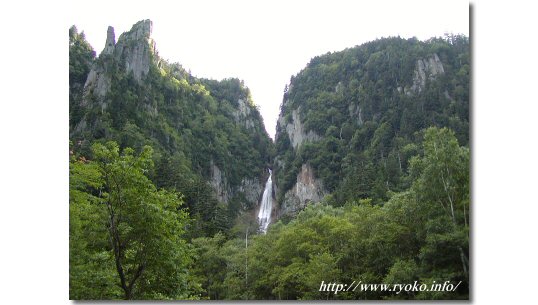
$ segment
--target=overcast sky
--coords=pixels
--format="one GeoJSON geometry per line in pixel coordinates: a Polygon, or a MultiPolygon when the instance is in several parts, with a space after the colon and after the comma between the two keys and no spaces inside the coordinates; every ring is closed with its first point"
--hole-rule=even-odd
{"type": "Polygon", "coordinates": [[[240,0],[228,1],[108,1],[72,1],[66,27],[74,24],[86,33],[86,37],[98,54],[103,50],[108,25],[115,27],[116,38],[139,20],[150,18],[153,22],[153,36],[161,57],[170,61],[179,63],[197,77],[218,79],[236,77],[244,81],[250,89],[255,103],[260,106],[267,132],[274,138],[276,122],[284,88],[291,76],[303,69],[312,57],[332,51],[338,51],[378,38],[390,36],[413,37],[424,39],[449,33],[469,35],[469,2],[460,0],[426,1],[345,1],[341,0],[319,1],[244,1],[240,0]]]}

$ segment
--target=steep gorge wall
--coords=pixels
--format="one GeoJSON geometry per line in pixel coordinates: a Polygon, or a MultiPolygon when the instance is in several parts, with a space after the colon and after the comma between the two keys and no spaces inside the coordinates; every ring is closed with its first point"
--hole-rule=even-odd
{"type": "Polygon", "coordinates": [[[285,192],[283,200],[278,211],[278,217],[294,217],[310,203],[318,202],[322,200],[324,196],[328,194],[328,193],[325,189],[321,180],[315,177],[313,168],[308,164],[302,164],[300,171],[297,176],[296,182],[292,188],[292,189],[285,192]]]}
{"type": "Polygon", "coordinates": [[[209,183],[216,195],[217,199],[221,202],[227,203],[235,196],[242,195],[246,199],[250,206],[256,206],[260,199],[264,189],[262,182],[264,179],[242,178],[239,186],[233,187],[228,181],[225,174],[220,169],[220,168],[211,161],[210,170],[210,178],[209,183]]]}

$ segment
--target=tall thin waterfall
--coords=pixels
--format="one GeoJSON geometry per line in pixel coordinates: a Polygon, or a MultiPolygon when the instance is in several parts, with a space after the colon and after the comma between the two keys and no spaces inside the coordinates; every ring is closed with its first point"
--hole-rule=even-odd
{"type": "Polygon", "coordinates": [[[258,215],[258,221],[260,226],[260,230],[264,233],[266,232],[271,220],[272,204],[272,172],[269,168],[269,177],[266,183],[258,215]]]}

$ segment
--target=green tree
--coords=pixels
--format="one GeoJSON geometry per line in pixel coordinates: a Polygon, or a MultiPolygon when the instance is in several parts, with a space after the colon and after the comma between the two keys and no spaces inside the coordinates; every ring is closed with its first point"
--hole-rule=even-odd
{"type": "Polygon", "coordinates": [[[103,201],[107,212],[108,230],[114,256],[116,270],[125,299],[142,298],[184,298],[188,296],[188,278],[187,267],[190,261],[190,255],[185,241],[182,237],[187,219],[187,214],[180,209],[182,202],[180,194],[164,191],[158,191],[152,183],[145,175],[153,165],[152,158],[152,149],[146,145],[139,156],[135,156],[132,149],[126,148],[120,156],[118,144],[109,141],[106,145],[94,144],[92,148],[96,163],[104,180],[103,201]]]}
{"type": "Polygon", "coordinates": [[[225,241],[225,235],[218,233],[213,237],[201,237],[191,240],[196,253],[195,263],[192,272],[197,276],[199,281],[204,289],[203,296],[213,300],[223,299],[227,290],[224,281],[227,271],[227,261],[221,250],[222,250],[222,246],[225,241]]]}
{"type": "MultiPolygon", "coordinates": [[[[92,147],[94,159],[83,164],[73,163],[71,174],[73,228],[84,219],[76,214],[85,202],[86,207],[91,206],[93,211],[84,215],[93,215],[92,221],[97,224],[85,239],[89,243],[96,243],[100,245],[103,260],[115,271],[115,281],[121,289],[124,299],[183,299],[191,297],[197,289],[197,285],[190,277],[188,270],[192,254],[183,237],[188,218],[188,214],[181,209],[182,202],[181,194],[157,189],[146,175],[152,168],[152,149],[146,145],[138,156],[132,149],[126,148],[120,156],[119,146],[114,142],[104,144],[95,143],[92,147]],[[79,191],[84,186],[86,191],[79,191]]],[[[79,254],[71,252],[74,260],[83,258],[84,252],[79,254]]],[[[73,241],[73,248],[81,248],[77,241],[73,241]]],[[[74,233],[72,237],[81,237],[74,233]]]]}
{"type": "Polygon", "coordinates": [[[98,195],[104,183],[97,166],[82,157],[77,157],[72,153],[70,157],[69,170],[70,177],[69,182],[69,279],[69,299],[85,300],[94,299],[114,299],[121,298],[121,290],[116,284],[116,275],[109,244],[107,229],[103,221],[106,217],[106,212],[102,207],[102,200],[98,195]]]}
{"type": "Polygon", "coordinates": [[[426,237],[425,244],[421,250],[421,259],[429,266],[437,266],[430,271],[434,274],[443,269],[455,271],[454,266],[458,260],[460,267],[457,277],[467,282],[469,278],[469,243],[469,206],[470,202],[469,169],[470,152],[468,148],[459,146],[454,132],[447,128],[439,128],[431,127],[426,130],[424,137],[424,155],[415,157],[411,161],[411,176],[416,177],[411,189],[417,194],[417,200],[427,214],[428,219],[424,221],[425,229],[428,233],[426,237]],[[443,253],[442,257],[438,253],[443,253]]]}

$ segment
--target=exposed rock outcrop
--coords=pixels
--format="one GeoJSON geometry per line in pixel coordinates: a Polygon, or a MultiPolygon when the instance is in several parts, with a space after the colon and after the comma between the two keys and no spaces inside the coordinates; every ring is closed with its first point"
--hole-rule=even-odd
{"type": "Polygon", "coordinates": [[[235,121],[242,125],[248,129],[255,127],[254,122],[251,118],[251,106],[247,103],[249,103],[247,99],[242,98],[238,98],[238,107],[236,111],[233,114],[235,121]]]}
{"type": "MultiPolygon", "coordinates": [[[[111,80],[110,76],[106,73],[106,69],[104,65],[97,61],[93,66],[89,73],[84,86],[84,93],[82,101],[82,105],[85,106],[87,105],[92,95],[102,102],[110,88],[111,84],[111,80]]],[[[112,56],[115,48],[115,34],[113,26],[109,26],[107,32],[107,36],[104,49],[102,51],[99,57],[102,58],[112,56]]]]}
{"type": "MultiPolygon", "coordinates": [[[[152,62],[157,62],[159,59],[153,39],[151,39],[152,23],[150,20],[144,20],[136,23],[131,30],[120,35],[116,44],[114,28],[109,26],[107,30],[107,36],[104,48],[88,74],[84,87],[80,105],[85,108],[92,103],[95,103],[104,111],[109,103],[106,99],[106,95],[110,90],[112,83],[111,72],[109,71],[113,65],[109,64],[114,62],[128,73],[132,73],[135,79],[141,84],[142,79],[149,71],[152,62]]],[[[80,132],[88,126],[89,122],[86,122],[86,118],[82,118],[75,128],[74,132],[80,132]]]]}
{"type": "Polygon", "coordinates": [[[210,178],[209,183],[215,192],[218,200],[222,202],[228,202],[230,196],[228,188],[228,184],[220,169],[214,164],[211,159],[210,166],[210,178]]]}
{"type": "Polygon", "coordinates": [[[348,108],[349,112],[349,115],[353,118],[355,118],[357,123],[359,126],[363,124],[362,110],[360,106],[353,103],[351,103],[348,108]]]}
{"type": "Polygon", "coordinates": [[[293,188],[285,193],[284,198],[279,211],[279,217],[287,216],[294,217],[310,203],[313,202],[318,202],[328,193],[325,189],[321,180],[315,178],[314,171],[309,164],[303,164],[300,171],[297,176],[297,181],[293,188]]]}
{"type": "Polygon", "coordinates": [[[215,193],[217,198],[220,202],[227,203],[234,197],[241,194],[243,195],[249,206],[256,206],[261,197],[264,188],[261,180],[253,179],[243,178],[239,186],[234,188],[230,186],[223,172],[211,160],[210,165],[210,178],[209,183],[215,193]]]}
{"type": "Polygon", "coordinates": [[[251,205],[256,206],[259,201],[263,193],[264,189],[264,188],[263,184],[259,181],[255,179],[244,179],[241,181],[241,185],[238,189],[238,192],[240,192],[244,194],[245,198],[251,205]]]}
{"type": "Polygon", "coordinates": [[[299,108],[292,111],[291,122],[286,124],[284,117],[279,117],[277,124],[277,130],[284,128],[289,138],[290,142],[295,149],[299,147],[303,142],[310,141],[317,141],[321,139],[319,135],[312,131],[306,132],[302,123],[299,112],[301,108],[299,108]]]}
{"type": "Polygon", "coordinates": [[[114,60],[125,69],[127,73],[133,73],[134,78],[139,82],[149,71],[151,63],[158,60],[158,55],[156,50],[155,43],[151,38],[152,24],[151,20],[144,20],[135,24],[130,31],[121,34],[117,42],[115,40],[114,28],[109,26],[107,32],[107,36],[104,49],[99,56],[99,60],[94,64],[88,75],[84,88],[84,95],[82,101],[83,106],[87,105],[92,95],[97,98],[98,102],[103,103],[106,95],[110,89],[111,83],[111,78],[107,70],[108,65],[104,64],[103,61],[114,60]]]}
{"type": "Polygon", "coordinates": [[[128,73],[132,72],[136,80],[140,82],[142,79],[149,71],[152,60],[158,60],[155,43],[151,37],[152,27],[152,22],[149,20],[144,20],[135,24],[130,31],[121,34],[114,49],[114,57],[120,62],[124,64],[127,72],[128,73]]]}
{"type": "Polygon", "coordinates": [[[109,26],[107,32],[107,37],[103,51],[102,50],[101,55],[109,55],[113,54],[115,47],[116,42],[115,39],[115,35],[114,28],[111,26],[109,26]]]}
{"type": "Polygon", "coordinates": [[[437,54],[434,53],[432,56],[426,59],[418,59],[416,65],[415,72],[414,70],[413,84],[410,89],[404,87],[404,92],[408,95],[417,94],[421,93],[424,89],[428,80],[434,80],[437,76],[445,73],[443,65],[439,58],[437,54]]]}
{"type": "MultiPolygon", "coordinates": [[[[321,180],[315,178],[312,167],[308,164],[303,164],[299,173],[298,173],[296,182],[293,187],[285,192],[278,208],[277,217],[294,217],[311,201],[318,201],[322,199],[326,193],[321,180]]],[[[301,120],[300,112],[301,108],[291,110],[291,115],[287,118],[281,114],[277,121],[277,132],[275,136],[277,142],[279,137],[288,137],[292,146],[296,151],[304,142],[313,142],[321,140],[321,136],[311,130],[307,132],[301,120]]],[[[278,156],[274,158],[275,173],[285,168],[285,162],[278,156]]],[[[279,193],[281,192],[280,188],[275,183],[274,187],[275,193],[280,197],[279,193]]],[[[289,104],[289,100],[284,100],[283,107],[289,104]]],[[[339,90],[337,85],[335,90],[339,90]]]]}
{"type": "Polygon", "coordinates": [[[98,101],[102,102],[110,89],[111,83],[111,79],[109,75],[105,73],[106,71],[104,67],[96,64],[90,71],[84,86],[84,90],[83,97],[81,104],[82,106],[86,106],[90,101],[92,95],[96,97],[98,101]]]}

